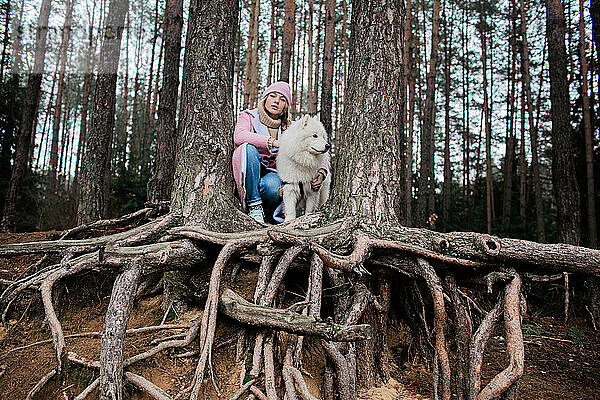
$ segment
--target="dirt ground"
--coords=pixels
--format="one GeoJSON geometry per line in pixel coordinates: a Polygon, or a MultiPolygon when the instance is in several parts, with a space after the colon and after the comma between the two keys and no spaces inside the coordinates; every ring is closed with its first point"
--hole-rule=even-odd
{"type": "MultiPolygon", "coordinates": [[[[600,399],[600,333],[591,330],[584,320],[576,320],[567,324],[547,316],[542,317],[535,314],[524,319],[526,366],[519,392],[519,399],[543,400],[548,399],[600,399]]],[[[22,295],[14,304],[8,316],[8,324],[0,327],[0,400],[24,399],[31,388],[46,374],[56,366],[50,331],[43,323],[44,316],[39,293],[29,292],[22,295]],[[40,341],[47,342],[20,350],[13,349],[40,341]]],[[[58,311],[65,335],[101,331],[113,281],[111,276],[89,273],[65,281],[58,295],[59,303],[58,311]]],[[[407,334],[394,325],[390,334],[390,364],[391,378],[386,385],[359,392],[359,399],[396,400],[413,400],[430,398],[431,375],[424,365],[405,361],[407,334]]],[[[228,399],[237,390],[242,363],[235,360],[236,338],[241,327],[225,318],[219,318],[213,360],[219,394],[208,379],[204,385],[203,399],[228,399]]],[[[197,357],[181,357],[183,350],[163,352],[144,362],[135,365],[129,370],[148,379],[173,396],[188,385],[195,371],[197,357]]],[[[53,378],[35,398],[71,400],[98,376],[98,372],[67,363],[62,374],[53,378]]],[[[303,372],[312,393],[318,397],[324,357],[321,349],[310,340],[305,340],[303,362],[303,372]]],[[[129,329],[160,324],[164,314],[160,311],[161,297],[157,296],[138,301],[132,313],[129,329]]],[[[490,342],[484,361],[484,383],[504,367],[506,358],[501,331],[490,342]]],[[[125,357],[138,353],[150,348],[154,339],[184,332],[184,329],[163,331],[127,336],[125,357]]],[[[28,267],[39,257],[33,256],[0,259],[0,279],[13,280],[26,273],[28,267]]],[[[97,360],[100,352],[100,337],[66,338],[67,348],[89,360],[97,360]]],[[[256,278],[256,270],[241,270],[234,288],[238,293],[249,296],[256,278]]],[[[1,234],[0,239],[1,244],[46,239],[52,232],[29,234],[1,234]]],[[[169,314],[168,324],[187,324],[201,316],[201,310],[195,310],[182,315],[169,314]]],[[[125,388],[125,398],[135,400],[151,399],[128,383],[125,388]]],[[[196,342],[186,350],[195,350],[196,342]]],[[[90,399],[98,399],[94,392],[90,399]]],[[[285,341],[285,333],[279,339],[285,341]]]]}

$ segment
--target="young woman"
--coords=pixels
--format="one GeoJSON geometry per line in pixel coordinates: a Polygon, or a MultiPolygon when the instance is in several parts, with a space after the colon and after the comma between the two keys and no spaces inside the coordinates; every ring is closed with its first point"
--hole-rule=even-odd
{"type": "MultiPolygon", "coordinates": [[[[232,159],[234,176],[238,195],[243,207],[251,217],[260,222],[265,222],[265,209],[271,215],[281,202],[280,188],[281,182],[277,174],[275,161],[281,134],[290,125],[289,114],[289,105],[291,101],[291,91],[288,82],[275,82],[265,90],[257,108],[243,111],[239,117],[234,132],[234,143],[236,147],[232,159]]],[[[319,189],[328,171],[321,168],[316,174],[311,184],[313,191],[319,189]]]]}

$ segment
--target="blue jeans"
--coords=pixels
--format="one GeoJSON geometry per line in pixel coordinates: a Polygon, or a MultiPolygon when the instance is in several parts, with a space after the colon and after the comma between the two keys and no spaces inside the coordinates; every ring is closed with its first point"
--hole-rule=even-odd
{"type": "Polygon", "coordinates": [[[279,189],[281,185],[281,181],[277,173],[269,170],[261,164],[261,156],[255,146],[248,143],[246,153],[247,163],[245,184],[246,194],[246,204],[249,206],[263,204],[265,209],[273,210],[278,206],[281,201],[281,197],[279,189]]]}

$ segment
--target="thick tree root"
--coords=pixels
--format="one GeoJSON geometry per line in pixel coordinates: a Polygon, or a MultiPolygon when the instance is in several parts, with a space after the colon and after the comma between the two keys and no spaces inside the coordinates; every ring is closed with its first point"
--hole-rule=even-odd
{"type": "MultiPolygon", "coordinates": [[[[174,214],[168,214],[128,231],[91,239],[70,240],[66,238],[91,231],[130,224],[149,218],[154,209],[145,209],[120,219],[95,223],[65,232],[60,240],[0,246],[0,257],[29,253],[53,253],[62,258],[62,262],[2,284],[7,286],[0,296],[0,305],[5,320],[10,306],[25,289],[39,288],[57,356],[56,372],[61,370],[63,357],[86,367],[100,369],[101,376],[76,398],[83,399],[99,386],[102,397],[119,396],[124,377],[158,400],[170,397],[143,377],[127,371],[128,367],[170,348],[184,348],[199,338],[198,362],[191,385],[179,397],[198,398],[207,371],[219,391],[212,365],[212,355],[219,305],[229,315],[243,324],[262,328],[256,335],[250,381],[240,385],[238,397],[249,391],[254,398],[274,400],[278,398],[276,383],[280,375],[283,379],[287,399],[315,399],[306,386],[301,368],[304,334],[319,337],[329,361],[323,398],[354,399],[358,385],[371,384],[377,376],[385,381],[387,352],[385,332],[390,306],[391,281],[380,272],[403,275],[414,289],[425,341],[433,331],[436,372],[434,397],[451,398],[451,371],[444,329],[447,299],[451,299],[456,325],[466,324],[465,329],[456,329],[458,341],[456,370],[459,399],[488,400],[503,394],[514,398],[524,366],[521,314],[520,277],[514,269],[488,276],[490,290],[495,282],[505,282],[504,295],[482,321],[471,338],[471,306],[482,316],[482,309],[458,288],[454,278],[446,276],[446,293],[438,272],[468,270],[475,274],[487,273],[501,265],[546,274],[548,269],[600,276],[600,251],[564,245],[548,245],[471,233],[439,233],[421,229],[394,227],[374,227],[351,218],[340,220],[315,229],[318,220],[313,216],[302,217],[289,224],[241,233],[217,233],[193,226],[177,226],[180,218],[174,214]],[[184,337],[167,338],[144,352],[123,359],[124,336],[135,332],[126,328],[140,278],[158,272],[191,268],[206,260],[205,248],[213,250],[221,247],[212,270],[204,313],[187,330],[184,337]],[[53,287],[67,277],[92,269],[117,274],[106,318],[100,360],[86,360],[67,350],[65,336],[55,310],[52,297],[53,287]],[[222,289],[222,276],[235,253],[243,260],[261,262],[252,304],[226,288],[222,289]],[[504,320],[509,361],[507,367],[481,389],[482,359],[485,347],[500,317],[504,320]],[[283,290],[285,276],[290,268],[307,270],[309,275],[305,301],[283,309],[282,303],[290,304],[283,290]],[[335,323],[321,320],[324,267],[336,294],[331,304],[326,303],[325,310],[335,309],[335,323]],[[433,299],[433,329],[427,325],[426,307],[415,279],[423,279],[433,299]],[[276,372],[276,345],[287,345],[282,369],[276,372]],[[264,393],[256,379],[264,371],[264,393]],[[290,332],[289,337],[276,331],[290,332]]],[[[79,335],[97,336],[96,332],[79,335]]]]}

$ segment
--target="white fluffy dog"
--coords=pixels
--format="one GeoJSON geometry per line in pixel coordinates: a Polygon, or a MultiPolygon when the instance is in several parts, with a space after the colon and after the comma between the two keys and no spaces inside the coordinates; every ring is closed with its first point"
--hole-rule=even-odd
{"type": "Polygon", "coordinates": [[[279,150],[276,161],[278,174],[282,182],[282,193],[285,218],[285,222],[296,218],[297,208],[305,204],[305,213],[308,214],[313,212],[328,199],[331,179],[329,172],[318,191],[313,191],[310,183],[318,170],[324,163],[329,171],[329,151],[330,146],[327,139],[327,134],[322,124],[317,117],[305,116],[291,124],[281,137],[279,150]]]}

